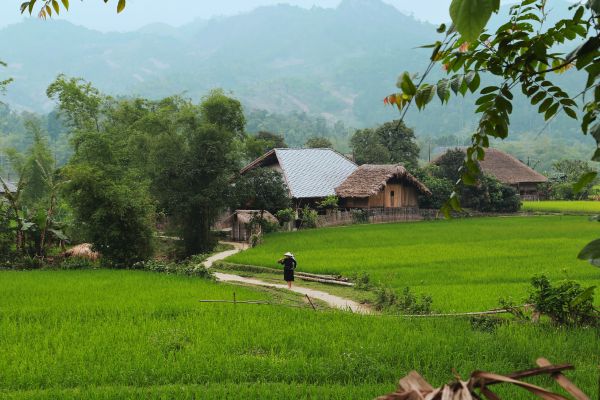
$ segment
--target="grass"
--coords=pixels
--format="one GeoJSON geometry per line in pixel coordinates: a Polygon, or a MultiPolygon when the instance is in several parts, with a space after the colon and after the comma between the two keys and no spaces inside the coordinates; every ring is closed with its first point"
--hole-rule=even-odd
{"type": "Polygon", "coordinates": [[[243,264],[277,267],[276,261],[286,250],[295,253],[300,271],[349,275],[358,272],[367,271],[373,280],[398,289],[408,286],[416,292],[433,295],[433,308],[440,311],[480,311],[496,307],[500,298],[511,298],[518,303],[526,297],[531,277],[543,273],[553,280],[567,278],[580,281],[586,285],[600,285],[600,270],[576,259],[577,252],[591,240],[600,236],[600,226],[584,217],[545,216],[540,217],[479,218],[444,221],[354,226],[268,235],[261,246],[231,257],[227,261],[243,264]]]}
{"type": "Polygon", "coordinates": [[[590,214],[595,214],[600,213],[600,201],[524,201],[522,205],[522,211],[537,212],[575,213],[590,214]]]}
{"type": "MultiPolygon", "coordinates": [[[[542,355],[553,361],[575,363],[577,370],[569,374],[576,384],[593,396],[596,390],[600,345],[596,331],[584,329],[557,329],[544,325],[503,324],[491,333],[473,330],[467,319],[408,320],[391,317],[364,316],[339,312],[326,312],[278,307],[197,303],[198,299],[228,299],[236,292],[238,299],[260,299],[269,297],[268,293],[186,277],[131,271],[58,271],[0,272],[0,399],[53,399],[58,398],[99,399],[160,398],[329,399],[371,399],[392,390],[398,377],[415,368],[434,384],[439,385],[451,379],[453,367],[464,377],[476,369],[505,373],[533,366],[534,359],[542,355]]],[[[520,392],[511,392],[507,398],[525,399],[530,397],[520,392]]]]}

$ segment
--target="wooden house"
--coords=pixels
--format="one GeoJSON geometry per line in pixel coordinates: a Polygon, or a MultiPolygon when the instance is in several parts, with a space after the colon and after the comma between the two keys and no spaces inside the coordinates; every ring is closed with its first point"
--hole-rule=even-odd
{"type": "Polygon", "coordinates": [[[413,208],[418,207],[418,194],[430,195],[432,193],[420,181],[408,172],[404,166],[400,165],[362,165],[355,170],[335,191],[340,200],[340,206],[344,208],[413,208]]]}

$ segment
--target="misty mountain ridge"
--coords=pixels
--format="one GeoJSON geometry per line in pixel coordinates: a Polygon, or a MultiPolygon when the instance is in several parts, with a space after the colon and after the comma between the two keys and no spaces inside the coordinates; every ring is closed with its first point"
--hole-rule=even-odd
{"type": "MultiPolygon", "coordinates": [[[[179,27],[158,23],[149,25],[135,32],[117,33],[102,33],[61,21],[29,20],[0,30],[0,58],[9,64],[7,74],[16,80],[8,89],[4,100],[14,108],[49,112],[55,104],[45,97],[45,89],[59,73],[84,78],[108,94],[130,96],[138,95],[154,99],[181,93],[197,101],[212,88],[220,87],[240,98],[247,110],[265,110],[276,113],[304,112],[321,116],[332,122],[339,120],[356,127],[370,126],[399,117],[398,110],[383,106],[382,98],[395,90],[396,77],[403,71],[419,72],[424,70],[429,61],[430,50],[416,48],[439,38],[434,25],[419,21],[398,11],[395,7],[379,0],[343,0],[336,9],[317,8],[306,9],[290,5],[264,6],[240,15],[201,20],[179,27]]],[[[471,99],[456,98],[444,107],[435,99],[425,112],[409,111],[408,123],[421,135],[443,135],[470,132],[476,122],[471,99]]],[[[543,126],[542,118],[532,117],[536,110],[515,107],[512,129],[518,132],[535,131],[543,126]]],[[[577,124],[560,118],[548,131],[562,135],[577,131],[577,124]]],[[[567,73],[560,81],[568,87],[577,87],[578,79],[567,73]]],[[[562,0],[551,2],[561,15],[569,4],[562,0]]],[[[442,71],[436,71],[431,79],[442,77],[442,71]]]]}

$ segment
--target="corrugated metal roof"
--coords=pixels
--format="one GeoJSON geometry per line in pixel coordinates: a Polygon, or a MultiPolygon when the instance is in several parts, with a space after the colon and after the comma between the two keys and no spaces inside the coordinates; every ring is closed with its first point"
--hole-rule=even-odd
{"type": "Polygon", "coordinates": [[[335,195],[335,189],[350,175],[357,169],[357,165],[332,149],[275,149],[276,156],[283,171],[288,187],[293,198],[317,198],[335,195]]]}

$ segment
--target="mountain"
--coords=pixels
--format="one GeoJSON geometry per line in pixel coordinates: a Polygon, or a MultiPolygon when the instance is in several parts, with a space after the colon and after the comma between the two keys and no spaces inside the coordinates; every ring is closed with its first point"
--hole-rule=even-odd
{"type": "MultiPolygon", "coordinates": [[[[156,98],[181,93],[199,100],[210,88],[221,87],[239,97],[248,110],[265,110],[282,114],[298,112],[321,116],[332,122],[338,120],[355,127],[370,126],[399,117],[397,110],[383,106],[382,98],[395,91],[396,77],[404,70],[415,72],[423,71],[428,63],[430,50],[416,47],[436,41],[438,36],[433,25],[415,20],[380,0],[343,0],[336,9],[311,8],[307,9],[286,5],[262,7],[241,15],[196,21],[178,29],[165,24],[154,24],[135,32],[121,33],[102,33],[60,21],[29,20],[0,30],[0,58],[9,64],[8,74],[15,79],[4,98],[14,108],[38,111],[50,111],[54,104],[45,97],[45,88],[60,73],[89,80],[101,90],[114,95],[135,95],[156,98]]],[[[436,102],[424,112],[410,111],[408,121],[419,135],[469,134],[476,122],[471,99],[453,99],[448,107],[436,102]]],[[[543,128],[543,121],[526,107],[516,107],[512,128],[515,132],[533,132],[543,128]]],[[[563,137],[572,136],[578,131],[577,124],[559,117],[545,132],[563,137]]],[[[581,78],[570,72],[560,81],[575,91],[581,78]]],[[[568,2],[558,0],[551,2],[560,15],[567,15],[568,2]]],[[[442,71],[435,71],[431,79],[441,77],[442,71]]]]}

